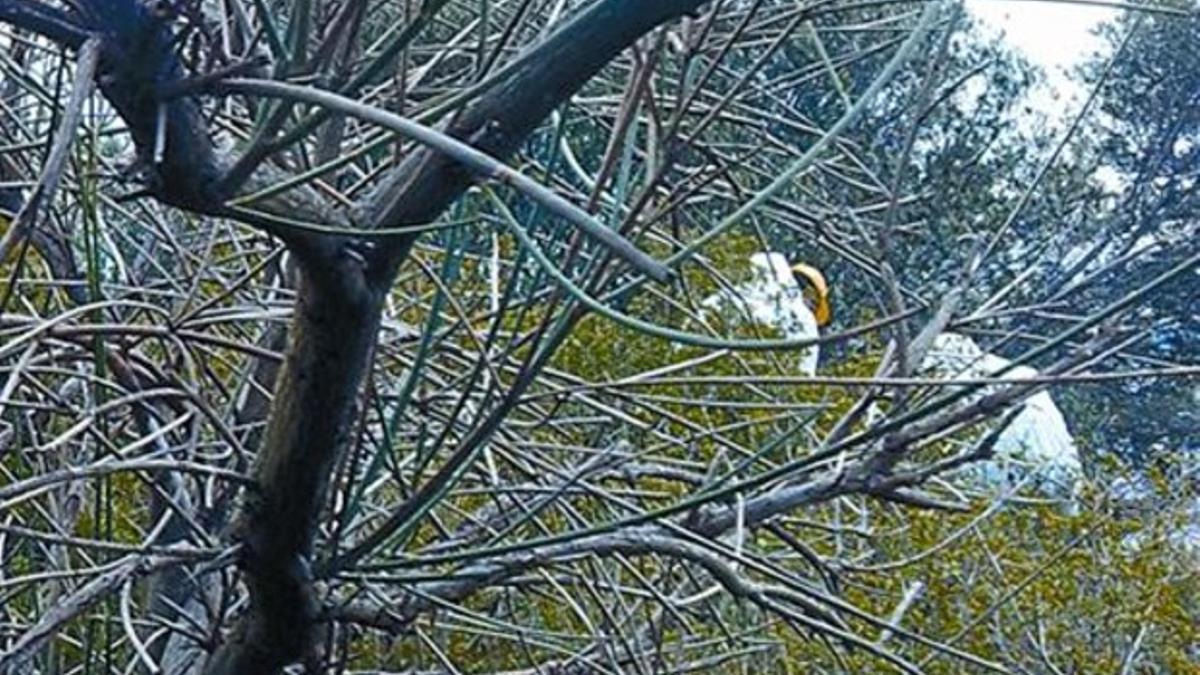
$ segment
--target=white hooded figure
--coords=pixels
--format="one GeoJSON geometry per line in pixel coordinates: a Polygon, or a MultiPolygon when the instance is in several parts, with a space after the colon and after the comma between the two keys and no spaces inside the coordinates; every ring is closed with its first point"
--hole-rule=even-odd
{"type": "MultiPolygon", "coordinates": [[[[787,339],[814,339],[819,337],[819,327],[828,323],[830,316],[827,285],[822,274],[813,267],[802,264],[791,265],[782,254],[775,252],[758,252],[750,256],[752,279],[732,289],[727,289],[714,294],[702,301],[702,307],[722,313],[728,320],[746,316],[753,322],[778,329],[787,339]],[[795,275],[800,274],[807,282],[802,285],[795,275]]],[[[813,344],[802,352],[800,370],[802,374],[815,375],[819,356],[819,347],[813,344]]]]}
{"type": "MultiPolygon", "coordinates": [[[[1077,447],[1061,412],[1048,392],[1042,391],[1025,399],[1016,415],[1000,435],[994,448],[994,459],[978,466],[978,471],[982,481],[987,487],[1007,487],[1026,479],[1036,483],[1042,493],[1055,496],[1068,496],[1074,493],[1082,474],[1077,447]]],[[[998,375],[1003,370],[1011,365],[1011,361],[993,354],[983,352],[972,339],[964,335],[948,332],[937,336],[922,364],[923,370],[955,379],[981,379],[991,377],[1010,379],[1033,378],[1039,372],[1029,366],[1016,366],[998,375]]]]}

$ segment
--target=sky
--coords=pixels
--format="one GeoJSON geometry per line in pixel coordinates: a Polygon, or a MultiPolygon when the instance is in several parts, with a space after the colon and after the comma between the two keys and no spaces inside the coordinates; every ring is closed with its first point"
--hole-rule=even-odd
{"type": "Polygon", "coordinates": [[[1111,8],[1028,0],[967,0],[966,5],[975,16],[1033,63],[1042,67],[1046,74],[1044,89],[1031,97],[1035,107],[1041,109],[1053,118],[1071,114],[1078,106],[1062,106],[1061,101],[1082,102],[1087,92],[1070,75],[1071,70],[1096,52],[1106,51],[1104,41],[1092,34],[1092,30],[1102,22],[1115,18],[1117,11],[1111,8]]]}
{"type": "Polygon", "coordinates": [[[1005,40],[1024,53],[1029,59],[1049,69],[1074,66],[1103,47],[1103,42],[1089,32],[1095,26],[1116,16],[1116,11],[1111,8],[1024,0],[968,0],[967,5],[974,14],[994,29],[1004,33],[1005,40]]]}

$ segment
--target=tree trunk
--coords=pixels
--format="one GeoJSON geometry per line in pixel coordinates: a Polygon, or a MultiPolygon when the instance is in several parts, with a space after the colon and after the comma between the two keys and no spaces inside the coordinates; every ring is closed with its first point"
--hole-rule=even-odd
{"type": "Polygon", "coordinates": [[[212,674],[271,673],[296,660],[319,642],[314,637],[317,614],[310,564],[317,524],[334,462],[349,438],[356,416],[358,394],[371,362],[387,288],[366,285],[359,259],[347,250],[332,250],[330,259],[318,264],[310,260],[301,262],[298,299],[285,360],[276,385],[271,415],[254,472],[259,488],[248,493],[234,528],[242,547],[242,565],[251,591],[251,610],[229,641],[213,656],[205,672],[212,674]]]}

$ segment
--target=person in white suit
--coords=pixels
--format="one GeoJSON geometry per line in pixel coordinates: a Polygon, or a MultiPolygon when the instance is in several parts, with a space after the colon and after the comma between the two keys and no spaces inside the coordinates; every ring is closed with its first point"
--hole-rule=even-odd
{"type": "MultiPolygon", "coordinates": [[[[1060,410],[1048,391],[1040,391],[1026,399],[998,439],[994,448],[994,459],[974,469],[985,486],[1003,488],[1028,478],[1044,495],[1071,496],[1077,489],[1083,474],[1077,445],[1060,410]]],[[[1033,378],[1039,375],[1037,370],[1023,365],[1012,367],[1008,359],[983,351],[971,337],[947,331],[937,336],[922,364],[922,371],[929,375],[954,379],[984,379],[1002,372],[1005,379],[1033,378]]]]}
{"type": "MultiPolygon", "coordinates": [[[[748,320],[778,329],[788,339],[818,338],[821,328],[831,320],[828,286],[822,273],[811,265],[790,263],[780,252],[762,251],[750,255],[751,278],[738,286],[715,293],[704,300],[701,305],[732,322],[748,320]]],[[[1029,397],[1002,433],[995,446],[995,458],[970,471],[983,486],[1002,489],[1029,477],[1043,494],[1069,496],[1077,490],[1082,474],[1077,446],[1058,407],[1048,392],[1043,391],[1029,397]]],[[[937,337],[921,365],[921,371],[927,376],[955,379],[976,379],[989,377],[1011,365],[1008,360],[984,351],[969,337],[948,331],[937,337]]],[[[815,375],[819,359],[819,347],[814,345],[803,350],[799,370],[802,375],[815,375]]],[[[1035,377],[1038,371],[1026,366],[1018,366],[1005,373],[1006,378],[1035,377]]]]}
{"type": "MultiPolygon", "coordinates": [[[[765,251],[752,254],[749,259],[752,276],[750,280],[734,288],[721,291],[710,296],[701,303],[705,308],[721,313],[730,321],[748,317],[753,322],[778,329],[787,339],[814,339],[820,336],[820,328],[829,323],[832,317],[827,284],[823,274],[814,267],[804,264],[791,264],[782,253],[765,251]]],[[[814,345],[804,349],[800,369],[803,374],[815,375],[819,358],[819,347],[814,345]]]]}

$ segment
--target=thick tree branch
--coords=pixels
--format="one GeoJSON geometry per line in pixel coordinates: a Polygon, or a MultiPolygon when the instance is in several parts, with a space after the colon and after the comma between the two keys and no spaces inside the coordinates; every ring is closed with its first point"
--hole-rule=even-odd
{"type": "MultiPolygon", "coordinates": [[[[546,116],[637,39],[659,25],[697,10],[706,0],[600,0],[503,70],[507,75],[459,115],[446,130],[447,135],[467,141],[478,150],[502,161],[517,149],[546,116]]],[[[427,148],[411,154],[372,194],[358,221],[380,228],[429,223],[442,213],[475,179],[471,171],[449,157],[427,148]]],[[[387,274],[403,255],[408,245],[402,239],[380,247],[375,274],[387,274]]]]}
{"type": "Polygon", "coordinates": [[[254,473],[260,489],[249,492],[235,529],[246,548],[243,563],[251,593],[251,610],[231,640],[214,655],[207,667],[207,673],[273,673],[300,657],[311,646],[318,615],[309,566],[317,523],[334,463],[348,441],[360,386],[370,363],[379,324],[384,293],[361,284],[362,276],[351,256],[344,256],[342,269],[314,270],[302,265],[298,302],[287,355],[277,383],[269,423],[254,473]],[[341,278],[343,285],[331,283],[341,278]]]}
{"type": "Polygon", "coordinates": [[[94,8],[103,24],[92,27],[103,37],[100,89],[125,122],[137,148],[142,168],[152,194],[165,203],[203,213],[224,200],[216,190],[223,167],[198,103],[191,98],[159,99],[159,89],[185,79],[186,74],[175,49],[170,27],[166,21],[150,13],[144,4],[135,0],[112,0],[94,8]]]}
{"type": "Polygon", "coordinates": [[[58,10],[41,4],[32,0],[0,0],[0,21],[32,32],[71,49],[78,49],[88,37],[88,32],[64,13],[58,10]]]}
{"type": "Polygon", "coordinates": [[[451,158],[479,177],[505,183],[545,207],[550,212],[567,220],[601,243],[640,272],[660,282],[668,279],[671,270],[641,251],[619,234],[598,221],[585,211],[512,168],[463,142],[413,121],[377,108],[362,104],[330,92],[278,82],[263,80],[237,79],[221,83],[214,88],[220,91],[247,93],[278,97],[293,101],[306,101],[379,125],[414,140],[446,157],[451,158]]]}

